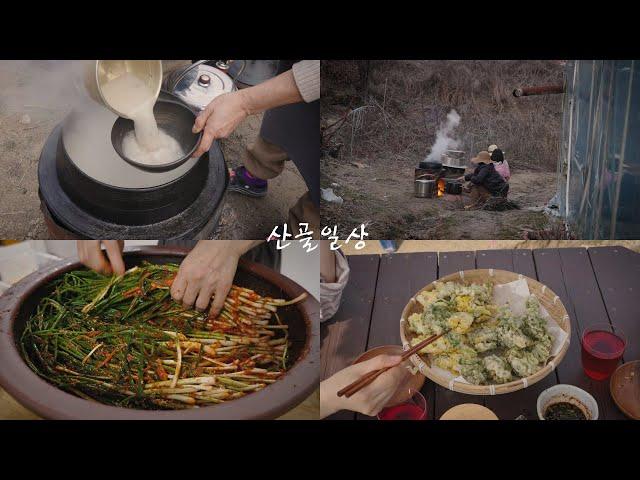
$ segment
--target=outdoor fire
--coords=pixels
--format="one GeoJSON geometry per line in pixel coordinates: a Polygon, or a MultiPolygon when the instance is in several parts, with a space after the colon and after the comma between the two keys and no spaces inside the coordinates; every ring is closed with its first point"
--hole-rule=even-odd
{"type": "Polygon", "coordinates": [[[440,197],[444,195],[445,191],[445,185],[446,183],[444,179],[440,179],[437,183],[437,197],[440,197]]]}

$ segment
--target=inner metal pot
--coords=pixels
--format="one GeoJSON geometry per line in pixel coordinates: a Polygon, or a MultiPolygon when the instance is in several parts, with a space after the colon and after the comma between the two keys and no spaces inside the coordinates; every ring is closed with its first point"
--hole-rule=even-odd
{"type": "MultiPolygon", "coordinates": [[[[290,330],[292,366],[278,381],[259,391],[238,399],[217,405],[185,410],[140,410],[110,406],[86,400],[63,391],[41,378],[28,367],[20,354],[18,343],[26,322],[42,298],[51,291],[51,282],[66,272],[84,267],[75,259],[67,259],[50,265],[26,277],[6,291],[0,299],[0,385],[12,396],[26,407],[42,417],[52,419],[98,419],[143,420],[180,419],[184,420],[221,419],[268,419],[278,417],[304,400],[316,389],[319,382],[319,302],[309,295],[303,302],[281,308],[278,313],[282,321],[288,325],[290,330]]],[[[256,290],[259,294],[290,299],[306,291],[301,286],[267,267],[241,259],[233,283],[256,290]]],[[[181,262],[189,250],[173,247],[145,247],[124,250],[125,267],[130,268],[146,260],[157,263],[181,262]]]]}
{"type": "Polygon", "coordinates": [[[112,128],[111,137],[114,149],[125,161],[132,165],[147,171],[166,171],[174,169],[186,162],[194,152],[202,137],[202,131],[196,134],[191,132],[196,116],[186,105],[174,100],[159,98],[155,104],[153,111],[159,129],[163,130],[170,136],[177,140],[185,153],[183,156],[170,163],[155,165],[141,163],[126,156],[122,149],[122,142],[126,135],[134,131],[134,121],[119,116],[112,128]]]}
{"type": "Polygon", "coordinates": [[[457,168],[466,168],[467,162],[464,151],[452,150],[448,150],[441,155],[441,159],[442,165],[446,167],[457,168]]]}

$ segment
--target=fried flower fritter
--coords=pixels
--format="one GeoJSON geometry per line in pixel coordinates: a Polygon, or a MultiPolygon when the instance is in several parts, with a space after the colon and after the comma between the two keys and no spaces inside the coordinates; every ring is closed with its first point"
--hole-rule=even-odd
{"type": "Polygon", "coordinates": [[[422,313],[414,313],[408,319],[409,330],[417,335],[412,339],[412,346],[431,336],[446,332],[443,336],[423,349],[420,353],[428,356],[434,365],[461,376],[470,383],[479,385],[500,384],[531,375],[543,367],[550,355],[552,340],[547,328],[547,319],[541,314],[539,302],[533,294],[527,299],[525,313],[516,316],[508,307],[499,307],[493,303],[493,287],[492,283],[463,285],[455,282],[437,282],[434,289],[418,295],[417,300],[423,307],[422,313]]]}

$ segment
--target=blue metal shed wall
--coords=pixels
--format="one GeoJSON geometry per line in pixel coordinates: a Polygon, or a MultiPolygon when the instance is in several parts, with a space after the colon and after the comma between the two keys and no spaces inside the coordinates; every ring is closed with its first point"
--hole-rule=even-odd
{"type": "Polygon", "coordinates": [[[586,239],[640,239],[640,61],[589,61],[581,60],[567,63],[566,92],[564,102],[563,131],[558,168],[558,199],[560,210],[578,237],[586,239]]]}

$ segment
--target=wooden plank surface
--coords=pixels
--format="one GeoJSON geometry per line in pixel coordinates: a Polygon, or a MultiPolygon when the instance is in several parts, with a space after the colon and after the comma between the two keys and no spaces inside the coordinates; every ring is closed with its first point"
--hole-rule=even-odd
{"type": "Polygon", "coordinates": [[[513,259],[514,271],[535,279],[539,279],[537,273],[532,250],[526,249],[518,249],[513,251],[513,259]]]}
{"type": "MultiPolygon", "coordinates": [[[[29,410],[8,394],[4,389],[0,388],[0,420],[38,420],[42,418],[29,410]]],[[[278,418],[278,420],[317,420],[319,416],[319,387],[304,401],[278,418]]]]}
{"type": "Polygon", "coordinates": [[[621,328],[627,340],[625,351],[623,357],[625,362],[640,359],[640,254],[622,247],[601,247],[589,249],[590,258],[612,326],[621,328]]]}
{"type": "MultiPolygon", "coordinates": [[[[321,378],[325,379],[334,373],[350,365],[366,348],[379,264],[379,255],[348,256],[350,268],[350,274],[349,281],[343,292],[340,307],[333,318],[322,325],[321,330],[321,378]]],[[[354,419],[355,413],[341,410],[327,419],[354,419]]]]}
{"type": "Polygon", "coordinates": [[[609,319],[591,263],[587,248],[564,248],[556,250],[560,256],[565,288],[574,308],[575,320],[572,324],[572,344],[568,353],[559,368],[558,375],[560,382],[575,385],[591,393],[598,403],[601,419],[620,419],[625,418],[611,398],[608,381],[596,381],[589,378],[583,371],[581,357],[581,344],[580,340],[583,329],[598,323],[609,323],[609,319]]]}
{"type": "Polygon", "coordinates": [[[498,269],[510,271],[514,271],[513,258],[513,250],[488,250],[484,251],[476,251],[476,268],[481,269],[498,269]]]}
{"type": "Polygon", "coordinates": [[[454,252],[441,252],[438,257],[439,263],[438,268],[438,279],[457,272],[463,270],[475,269],[475,253],[471,251],[458,251],[454,252]]]}
{"type": "Polygon", "coordinates": [[[383,255],[381,259],[375,298],[368,344],[369,349],[381,345],[400,344],[400,330],[399,323],[402,310],[411,297],[420,289],[437,279],[437,253],[428,253],[383,255]]]}
{"type": "MultiPolygon", "coordinates": [[[[604,303],[611,323],[615,329],[621,329],[627,341],[622,361],[627,362],[640,359],[640,254],[622,247],[597,247],[589,250],[589,256],[604,303]]],[[[610,405],[611,410],[605,418],[625,418],[615,405],[610,405]]],[[[600,383],[609,384],[605,381],[600,383]]]]}
{"type": "MultiPolygon", "coordinates": [[[[388,254],[381,257],[373,311],[372,313],[367,350],[382,345],[401,345],[399,324],[401,313],[407,303],[414,293],[437,278],[437,253],[425,253],[399,254],[388,254]]],[[[433,412],[434,401],[433,382],[426,382],[422,392],[427,400],[428,412],[433,412]]],[[[357,419],[369,419],[374,418],[358,414],[357,419]]]]}

